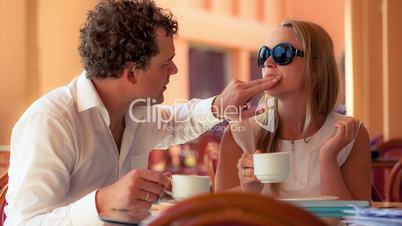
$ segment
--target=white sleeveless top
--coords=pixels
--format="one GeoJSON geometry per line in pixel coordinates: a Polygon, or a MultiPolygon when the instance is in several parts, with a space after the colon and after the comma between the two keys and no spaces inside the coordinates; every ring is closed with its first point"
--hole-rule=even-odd
{"type": "MultiPolygon", "coordinates": [[[[291,167],[289,176],[287,180],[281,183],[279,190],[278,198],[306,197],[317,196],[321,196],[320,179],[319,152],[321,147],[336,131],[335,124],[337,120],[345,116],[333,112],[328,115],[324,124],[313,136],[309,138],[309,142],[305,143],[303,139],[291,141],[289,140],[278,140],[278,150],[286,152],[290,152],[291,167]]],[[[230,126],[233,137],[238,146],[242,149],[243,152],[253,153],[255,152],[260,132],[262,128],[261,123],[263,117],[260,115],[241,122],[230,122],[230,126]]],[[[352,149],[355,139],[354,139],[340,151],[337,157],[338,166],[340,167],[344,164],[352,149]]],[[[272,124],[273,122],[273,107],[268,112],[268,124],[265,129],[272,131],[270,128],[274,128],[272,124]]],[[[269,184],[265,184],[262,193],[268,195],[272,194],[269,184]]]]}

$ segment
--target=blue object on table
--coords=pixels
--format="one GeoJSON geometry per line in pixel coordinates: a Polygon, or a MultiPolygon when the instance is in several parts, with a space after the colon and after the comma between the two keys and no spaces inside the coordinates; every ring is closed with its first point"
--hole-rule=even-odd
{"type": "Polygon", "coordinates": [[[369,202],[362,200],[330,200],[322,200],[317,201],[289,201],[293,204],[303,208],[308,211],[319,217],[343,217],[355,215],[344,211],[350,210],[350,211],[354,210],[354,206],[361,207],[369,207],[369,202]]]}
{"type": "Polygon", "coordinates": [[[402,226],[402,209],[388,209],[370,208],[354,207],[354,209],[344,211],[347,213],[353,214],[353,216],[345,217],[344,222],[349,224],[364,225],[369,226],[373,225],[378,226],[384,225],[391,226],[402,226]]]}

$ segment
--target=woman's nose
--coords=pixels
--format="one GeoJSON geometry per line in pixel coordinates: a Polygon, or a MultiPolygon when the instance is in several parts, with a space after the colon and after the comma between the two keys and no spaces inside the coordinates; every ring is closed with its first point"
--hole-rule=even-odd
{"type": "Polygon", "coordinates": [[[269,56],[265,62],[264,61],[264,66],[268,68],[272,68],[277,66],[275,62],[272,57],[273,56],[269,56]]]}

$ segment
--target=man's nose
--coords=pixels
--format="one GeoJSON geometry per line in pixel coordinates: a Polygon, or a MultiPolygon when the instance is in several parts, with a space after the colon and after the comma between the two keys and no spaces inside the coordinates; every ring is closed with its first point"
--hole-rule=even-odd
{"type": "Polygon", "coordinates": [[[171,75],[176,74],[178,73],[178,69],[175,63],[173,62],[172,61],[172,66],[171,70],[169,74],[171,75]]]}

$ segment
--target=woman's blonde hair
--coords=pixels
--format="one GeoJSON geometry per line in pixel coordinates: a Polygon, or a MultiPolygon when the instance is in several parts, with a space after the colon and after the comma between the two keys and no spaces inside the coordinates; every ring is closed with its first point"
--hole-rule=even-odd
{"type": "MultiPolygon", "coordinates": [[[[304,52],[302,75],[303,74],[307,92],[306,115],[304,125],[304,134],[305,142],[307,142],[306,131],[311,122],[318,117],[322,117],[326,118],[336,105],[338,100],[339,84],[339,80],[337,64],[334,56],[333,43],[328,33],[320,26],[311,22],[292,20],[285,20],[281,23],[281,27],[288,27],[292,29],[295,34],[297,39],[302,43],[302,49],[304,52]]],[[[277,100],[275,100],[275,129],[271,132],[262,128],[260,134],[259,140],[257,142],[257,149],[266,152],[276,152],[278,139],[279,121],[277,109],[277,100]]],[[[260,101],[265,104],[270,96],[263,96],[260,101]]],[[[273,185],[273,191],[277,193],[279,189],[278,185],[273,185]]],[[[266,115],[266,124],[268,121],[268,115],[266,115]]]]}

